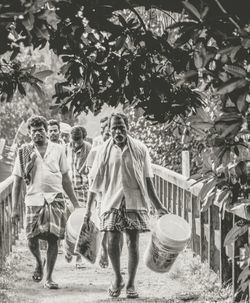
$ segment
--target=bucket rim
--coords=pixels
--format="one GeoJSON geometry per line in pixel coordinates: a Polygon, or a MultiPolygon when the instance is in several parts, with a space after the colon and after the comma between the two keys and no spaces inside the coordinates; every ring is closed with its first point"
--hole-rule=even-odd
{"type": "MultiPolygon", "coordinates": [[[[166,214],[158,219],[157,222],[156,226],[155,231],[160,236],[162,235],[164,238],[177,243],[182,244],[186,243],[189,240],[191,236],[191,228],[188,222],[183,218],[177,215],[171,214],[166,214]],[[180,238],[177,240],[174,239],[168,236],[163,235],[163,233],[160,227],[160,225],[163,219],[161,219],[165,216],[169,216],[176,218],[186,225],[184,228],[184,230],[187,230],[188,228],[188,232],[187,232],[185,237],[181,238],[180,238]]],[[[163,218],[165,219],[167,217],[163,218]]]]}

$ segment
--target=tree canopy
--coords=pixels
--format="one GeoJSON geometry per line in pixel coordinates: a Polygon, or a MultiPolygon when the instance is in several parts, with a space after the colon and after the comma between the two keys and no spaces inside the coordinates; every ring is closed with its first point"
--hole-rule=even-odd
{"type": "MultiPolygon", "coordinates": [[[[206,77],[215,88],[227,83],[220,73],[226,74],[235,87],[245,88],[248,80],[242,80],[223,68],[239,60],[243,62],[248,54],[248,31],[245,27],[247,21],[243,7],[233,1],[193,1],[194,5],[187,1],[132,1],[54,0],[32,0],[28,1],[18,0],[7,0],[0,3],[0,29],[1,39],[0,54],[10,52],[10,61],[0,60],[0,79],[1,101],[10,101],[15,91],[25,94],[24,83],[28,82],[41,95],[40,80],[31,68],[26,68],[15,61],[21,45],[42,48],[47,44],[64,62],[61,71],[66,80],[55,84],[55,98],[52,107],[61,109],[63,113],[71,111],[76,115],[83,111],[98,112],[104,103],[113,106],[127,102],[144,109],[147,117],[159,122],[168,121],[179,115],[187,115],[190,111],[204,104],[204,97],[196,90],[199,80],[206,77]],[[180,13],[171,15],[168,11],[180,13]]],[[[222,95],[228,92],[223,89],[218,92],[222,95]]],[[[245,101],[239,101],[243,107],[245,101]]],[[[234,90],[232,85],[229,90],[234,90]]]]}

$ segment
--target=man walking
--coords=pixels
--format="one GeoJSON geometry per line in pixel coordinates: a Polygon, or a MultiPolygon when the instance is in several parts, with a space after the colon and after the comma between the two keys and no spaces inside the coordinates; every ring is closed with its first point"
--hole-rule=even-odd
{"type": "Polygon", "coordinates": [[[135,279],[139,258],[139,233],[149,231],[149,218],[148,214],[149,206],[149,198],[159,215],[167,214],[167,210],[162,205],[155,191],[152,180],[153,175],[148,150],[144,144],[128,135],[128,121],[126,116],[122,114],[112,114],[109,120],[109,124],[112,138],[106,141],[102,146],[96,155],[91,173],[93,177],[93,181],[90,187],[86,214],[84,219],[87,224],[91,216],[91,209],[97,193],[102,195],[100,215],[101,219],[100,225],[102,230],[108,233],[108,252],[112,265],[115,276],[115,279],[108,289],[110,297],[118,297],[122,289],[125,285],[120,270],[120,257],[121,253],[119,243],[123,232],[125,232],[127,238],[128,254],[128,279],[126,287],[127,298],[136,298],[139,296],[135,286],[135,279]]]}
{"type": "Polygon", "coordinates": [[[106,116],[104,117],[100,120],[100,126],[101,130],[100,132],[101,134],[93,139],[92,147],[98,146],[104,143],[104,134],[107,133],[108,126],[108,122],[109,118],[106,116]]]}
{"type": "MultiPolygon", "coordinates": [[[[92,168],[95,157],[97,152],[101,147],[101,146],[105,141],[109,139],[111,135],[108,126],[108,117],[106,117],[101,120],[101,124],[103,120],[106,124],[105,128],[103,130],[103,123],[101,126],[102,132],[101,130],[102,136],[102,140],[99,140],[101,139],[95,141],[95,146],[92,146],[91,150],[88,156],[86,162],[87,162],[87,166],[90,170],[92,168]]],[[[108,256],[108,252],[107,233],[103,232],[101,244],[101,250],[99,264],[101,268],[105,268],[108,267],[109,263],[108,256]]],[[[100,202],[101,198],[97,194],[96,198],[97,208],[99,209],[100,202]]],[[[90,173],[89,176],[89,182],[91,185],[92,179],[90,173]]],[[[121,242],[120,244],[122,249],[123,243],[123,237],[121,237],[121,242]]]]}
{"type": "Polygon", "coordinates": [[[81,126],[74,126],[71,130],[70,136],[72,141],[67,145],[66,150],[67,157],[68,163],[70,167],[70,176],[72,180],[73,187],[79,203],[81,207],[86,207],[88,187],[88,179],[86,167],[86,160],[89,153],[91,149],[91,144],[85,141],[85,139],[87,136],[87,132],[85,128],[81,126]]]}
{"type": "Polygon", "coordinates": [[[60,137],[60,125],[58,121],[54,119],[52,119],[48,121],[48,132],[49,140],[52,142],[60,144],[65,144],[63,140],[60,137]]]}
{"type": "Polygon", "coordinates": [[[70,136],[71,126],[69,124],[62,122],[60,122],[60,126],[61,138],[63,140],[65,144],[68,144],[70,141],[70,136]]]}
{"type": "Polygon", "coordinates": [[[39,246],[39,239],[46,240],[48,244],[46,264],[47,262],[47,272],[44,286],[50,289],[58,289],[58,284],[53,281],[52,276],[54,266],[56,262],[58,250],[57,241],[64,238],[64,234],[66,222],[66,207],[63,194],[64,190],[75,208],[80,206],[74,193],[71,181],[68,173],[69,169],[67,163],[66,156],[63,147],[48,140],[47,137],[48,125],[46,119],[41,116],[33,116],[28,121],[28,128],[32,141],[31,143],[21,146],[18,152],[13,172],[14,179],[12,195],[13,199],[13,206],[12,219],[16,220],[19,216],[17,209],[18,199],[20,192],[22,179],[26,182],[27,190],[25,198],[26,210],[26,232],[29,248],[36,260],[36,267],[32,277],[35,282],[40,282],[43,278],[43,268],[44,264],[41,258],[39,246]]]}
{"type": "MultiPolygon", "coordinates": [[[[85,141],[87,136],[87,132],[85,128],[81,126],[75,126],[71,128],[70,136],[71,142],[66,145],[66,151],[68,163],[70,167],[70,172],[69,172],[72,182],[74,191],[81,207],[86,207],[87,200],[88,186],[88,177],[87,173],[88,173],[86,164],[86,160],[91,149],[91,144],[85,141]]],[[[83,268],[84,264],[82,260],[80,255],[76,257],[76,268],[83,268]]]]}

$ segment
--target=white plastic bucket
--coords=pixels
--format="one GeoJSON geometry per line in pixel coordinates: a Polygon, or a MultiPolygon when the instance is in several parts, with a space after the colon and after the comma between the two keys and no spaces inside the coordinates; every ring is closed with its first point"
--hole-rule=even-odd
{"type": "Polygon", "coordinates": [[[191,236],[191,232],[190,225],[182,218],[176,215],[168,214],[161,217],[157,222],[153,230],[149,244],[145,252],[144,257],[144,261],[147,267],[154,271],[159,272],[168,272],[176,259],[178,255],[185,247],[187,243],[191,236]]]}
{"type": "MultiPolygon", "coordinates": [[[[66,226],[65,236],[64,247],[65,253],[69,255],[75,255],[74,250],[75,246],[81,227],[83,223],[84,217],[86,212],[86,208],[76,208],[71,214],[68,219],[66,226]]],[[[91,219],[96,225],[96,221],[98,224],[98,216],[97,218],[95,211],[91,219]]]]}
{"type": "Polygon", "coordinates": [[[70,235],[71,238],[76,239],[79,233],[86,211],[86,209],[84,208],[78,208],[74,210],[70,216],[67,222],[67,228],[66,226],[69,235],[70,235]]]}

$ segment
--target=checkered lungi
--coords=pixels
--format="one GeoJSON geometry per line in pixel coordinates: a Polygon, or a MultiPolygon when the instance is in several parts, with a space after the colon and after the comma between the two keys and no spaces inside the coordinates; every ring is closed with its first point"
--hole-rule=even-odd
{"type": "Polygon", "coordinates": [[[68,217],[67,207],[65,201],[63,194],[58,193],[53,202],[48,204],[46,200],[43,206],[26,206],[26,235],[28,239],[37,236],[43,236],[43,234],[51,233],[60,239],[64,239],[65,228],[68,217]]]}
{"type": "Polygon", "coordinates": [[[86,207],[87,202],[88,188],[88,183],[86,182],[82,182],[82,184],[78,186],[74,186],[74,191],[79,204],[80,204],[81,207],[86,207]]]}
{"type": "Polygon", "coordinates": [[[146,232],[150,231],[149,218],[147,210],[127,210],[126,205],[125,198],[124,198],[119,209],[114,209],[114,208],[109,211],[104,213],[100,218],[100,230],[103,231],[120,231],[120,232],[128,230],[136,230],[140,232],[146,232]]]}

